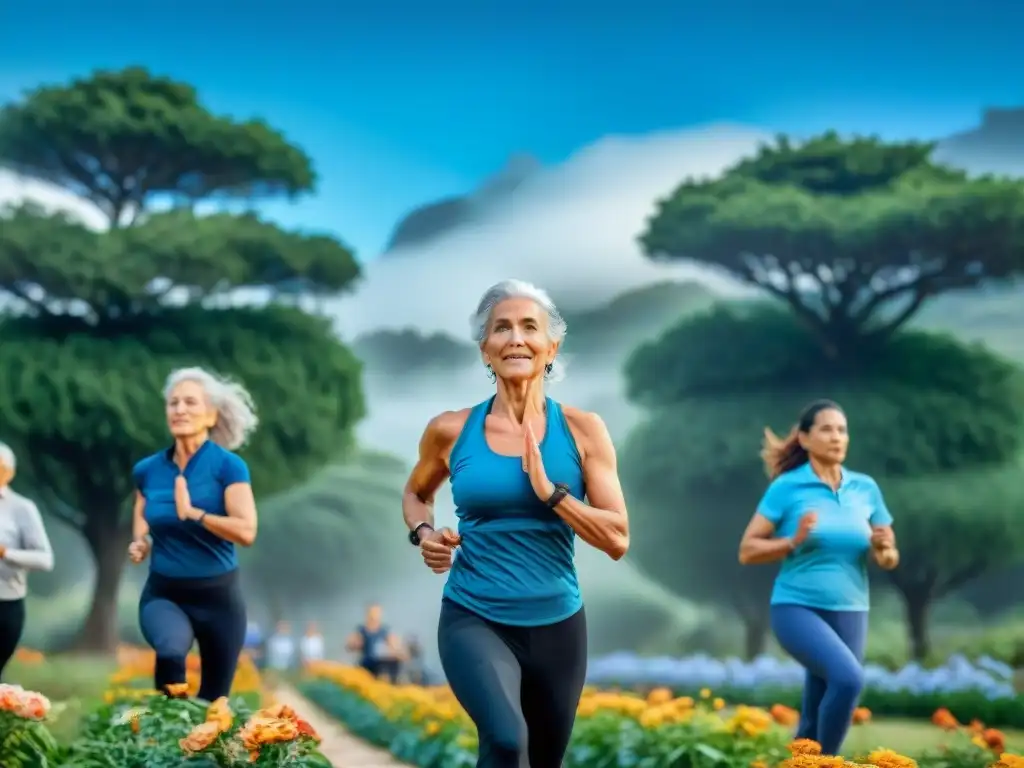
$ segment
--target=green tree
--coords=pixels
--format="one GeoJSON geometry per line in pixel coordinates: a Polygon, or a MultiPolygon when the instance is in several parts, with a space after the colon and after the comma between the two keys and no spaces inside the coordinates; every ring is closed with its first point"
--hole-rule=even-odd
{"type": "Polygon", "coordinates": [[[1024,184],[1009,179],[975,178],[930,162],[932,145],[914,142],[885,143],[875,139],[843,140],[831,132],[798,145],[782,138],[737,164],[718,180],[687,180],[658,205],[639,241],[648,256],[655,259],[685,259],[722,271],[783,301],[814,333],[816,343],[831,357],[869,356],[929,300],[939,294],[1018,274],[1024,269],[1024,184]]]}
{"type": "Polygon", "coordinates": [[[294,620],[311,606],[324,605],[342,589],[349,592],[361,584],[378,584],[382,573],[395,574],[387,555],[403,554],[400,563],[418,565],[408,558],[408,546],[399,550],[405,529],[395,510],[399,509],[407,469],[401,461],[388,456],[360,453],[318,472],[308,483],[267,500],[260,509],[267,522],[261,529],[261,544],[243,552],[243,577],[247,595],[266,606],[272,624],[283,619],[294,620]]]}
{"type": "Polygon", "coordinates": [[[34,487],[46,489],[48,510],[80,529],[97,564],[97,584],[81,640],[82,647],[108,649],[116,642],[114,611],[129,530],[125,505],[131,494],[131,465],[166,441],[159,391],[164,376],[177,364],[203,364],[239,378],[252,390],[264,422],[247,455],[259,494],[296,484],[344,449],[363,410],[358,361],[336,339],[328,322],[281,305],[244,306],[245,288],[270,298],[284,288],[324,296],[350,288],[359,272],[352,252],[331,237],[283,231],[253,214],[197,216],[193,204],[203,201],[250,201],[273,195],[295,195],[313,188],[314,172],[306,155],[260,121],[240,122],[211,114],[188,86],[132,69],[100,73],[67,85],[40,88],[0,111],[0,161],[26,174],[60,185],[99,206],[109,218],[110,229],[96,233],[63,214],[48,215],[29,204],[0,213],[0,289],[9,300],[0,331],[0,426],[25,457],[22,464],[34,487]],[[155,204],[173,209],[154,214],[155,204]]]}
{"type": "Polygon", "coordinates": [[[888,576],[904,600],[916,658],[928,653],[927,616],[931,603],[975,577],[1024,554],[1024,541],[1006,529],[1024,496],[1011,482],[1024,435],[1024,400],[1019,369],[979,347],[966,347],[945,336],[906,332],[898,334],[874,356],[853,367],[831,363],[815,352],[813,333],[789,313],[756,305],[716,310],[684,322],[634,353],[626,370],[629,396],[651,409],[649,417],[631,435],[623,452],[622,473],[636,523],[631,551],[645,570],[685,597],[731,606],[746,623],[748,652],[757,652],[763,641],[770,569],[740,568],[735,557],[739,537],[767,483],[757,453],[762,425],[786,432],[802,404],[822,396],[834,397],[848,409],[852,439],[849,466],[877,477],[894,515],[903,559],[900,568],[888,576]]]}

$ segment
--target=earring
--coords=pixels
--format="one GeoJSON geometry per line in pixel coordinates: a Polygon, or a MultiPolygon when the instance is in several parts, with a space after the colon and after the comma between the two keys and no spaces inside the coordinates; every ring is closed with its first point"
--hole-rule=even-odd
{"type": "Polygon", "coordinates": [[[545,372],[548,376],[552,373],[553,369],[553,363],[548,363],[545,367],[545,372]]]}
{"type": "Polygon", "coordinates": [[[487,364],[485,367],[488,376],[492,381],[496,381],[496,376],[491,365],[487,364]]]}

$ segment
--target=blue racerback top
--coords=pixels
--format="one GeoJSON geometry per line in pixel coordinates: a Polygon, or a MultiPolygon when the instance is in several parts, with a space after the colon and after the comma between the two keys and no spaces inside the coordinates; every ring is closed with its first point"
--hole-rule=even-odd
{"type": "MultiPolygon", "coordinates": [[[[521,626],[539,626],[557,623],[577,613],[583,605],[574,560],[576,532],[535,495],[520,458],[496,453],[486,443],[485,420],[493,405],[494,397],[473,408],[452,450],[449,462],[451,485],[462,543],[456,553],[443,596],[493,622],[521,626]]],[[[548,478],[553,482],[565,483],[577,500],[586,497],[581,458],[559,403],[546,398],[547,424],[540,448],[548,478]]]]}

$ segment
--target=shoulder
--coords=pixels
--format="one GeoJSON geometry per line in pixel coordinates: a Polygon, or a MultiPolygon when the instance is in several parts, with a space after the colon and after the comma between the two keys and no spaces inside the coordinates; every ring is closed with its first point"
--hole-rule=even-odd
{"type": "Polygon", "coordinates": [[[582,448],[584,454],[589,452],[614,450],[610,434],[606,425],[602,418],[596,413],[569,406],[559,404],[565,419],[566,423],[578,445],[582,448]]]}
{"type": "Polygon", "coordinates": [[[152,472],[154,468],[160,465],[164,452],[161,451],[150,455],[138,461],[134,466],[132,472],[136,481],[140,482],[144,479],[152,472]]]}
{"type": "Polygon", "coordinates": [[[12,488],[8,487],[7,492],[13,507],[18,512],[31,514],[33,513],[38,514],[38,508],[34,501],[27,497],[17,492],[12,488]]]}
{"type": "Polygon", "coordinates": [[[876,491],[880,490],[878,483],[873,477],[867,474],[850,470],[844,468],[844,472],[847,482],[861,489],[871,491],[876,491]]]}
{"type": "Polygon", "coordinates": [[[777,493],[785,493],[795,491],[805,480],[805,468],[802,466],[783,473],[774,478],[769,484],[766,492],[777,493]]]}
{"type": "Polygon", "coordinates": [[[222,446],[215,444],[210,447],[210,460],[215,470],[225,484],[231,484],[237,482],[249,482],[249,468],[247,462],[238,454],[222,446]]]}
{"type": "Polygon", "coordinates": [[[447,445],[453,443],[458,437],[472,412],[472,408],[443,412],[430,419],[424,433],[424,440],[437,445],[447,445]]]}

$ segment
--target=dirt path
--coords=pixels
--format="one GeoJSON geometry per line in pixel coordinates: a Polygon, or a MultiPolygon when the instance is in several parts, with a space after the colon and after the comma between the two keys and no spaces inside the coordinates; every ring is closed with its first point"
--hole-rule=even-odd
{"type": "Polygon", "coordinates": [[[282,684],[275,687],[272,694],[276,702],[290,706],[312,725],[322,738],[321,750],[335,768],[409,768],[394,759],[389,752],[372,746],[351,735],[335,720],[311,703],[292,687],[286,684],[282,684]]]}

